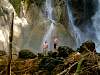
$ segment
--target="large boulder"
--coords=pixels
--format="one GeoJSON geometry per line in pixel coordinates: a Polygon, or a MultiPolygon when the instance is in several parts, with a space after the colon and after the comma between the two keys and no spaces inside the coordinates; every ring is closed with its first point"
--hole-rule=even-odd
{"type": "Polygon", "coordinates": [[[91,51],[92,52],[96,52],[95,47],[95,43],[92,41],[87,41],[83,43],[82,44],[78,50],[80,53],[85,53],[91,51]]]}
{"type": "Polygon", "coordinates": [[[63,61],[61,59],[57,59],[48,57],[44,57],[40,63],[40,65],[39,63],[40,69],[44,69],[49,71],[50,72],[59,64],[63,64],[63,61]]]}
{"type": "Polygon", "coordinates": [[[58,55],[58,53],[56,52],[48,51],[48,56],[51,57],[56,58],[58,55]]]}
{"type": "Polygon", "coordinates": [[[76,52],[74,50],[66,46],[60,46],[58,49],[58,56],[60,57],[64,57],[62,58],[69,57],[67,56],[73,52],[76,52]]]}
{"type": "Polygon", "coordinates": [[[34,58],[37,56],[29,50],[25,49],[23,51],[22,49],[19,53],[19,58],[25,59],[34,58]]]}

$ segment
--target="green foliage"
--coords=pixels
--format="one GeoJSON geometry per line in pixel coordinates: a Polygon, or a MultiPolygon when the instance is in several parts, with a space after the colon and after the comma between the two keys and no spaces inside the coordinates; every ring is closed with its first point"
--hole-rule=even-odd
{"type": "Polygon", "coordinates": [[[19,53],[19,58],[26,59],[31,58],[35,58],[37,56],[29,50],[25,49],[23,51],[22,49],[19,53]]]}
{"type": "Polygon", "coordinates": [[[35,3],[38,7],[41,7],[43,4],[45,0],[9,0],[10,2],[13,6],[18,16],[19,16],[20,13],[21,1],[23,1],[26,9],[28,9],[31,4],[31,3],[35,3]]]}
{"type": "Polygon", "coordinates": [[[75,75],[79,75],[81,68],[82,63],[84,59],[85,58],[81,59],[78,63],[77,68],[75,74],[75,75]]]}
{"type": "Polygon", "coordinates": [[[9,0],[10,2],[13,6],[18,16],[20,13],[21,0],[9,0]]]}

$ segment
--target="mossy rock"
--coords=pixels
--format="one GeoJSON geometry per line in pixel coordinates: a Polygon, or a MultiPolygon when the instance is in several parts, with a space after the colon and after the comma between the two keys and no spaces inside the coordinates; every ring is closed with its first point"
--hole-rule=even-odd
{"type": "Polygon", "coordinates": [[[23,51],[22,49],[19,53],[19,58],[25,59],[34,58],[37,56],[32,52],[30,50],[24,49],[23,51]]]}
{"type": "Polygon", "coordinates": [[[48,57],[44,57],[40,63],[39,65],[40,69],[44,69],[49,71],[50,72],[59,64],[63,64],[64,62],[62,60],[53,58],[48,57]]]}
{"type": "Polygon", "coordinates": [[[58,53],[56,52],[48,51],[48,56],[54,58],[56,58],[58,55],[58,53]]]}
{"type": "Polygon", "coordinates": [[[80,47],[79,49],[78,47],[78,51],[81,53],[85,53],[89,51],[94,52],[92,51],[96,52],[95,47],[95,43],[93,41],[89,40],[90,41],[87,41],[83,43],[82,44],[80,47]]]}
{"type": "Polygon", "coordinates": [[[38,53],[38,58],[43,58],[44,57],[43,53],[38,53]]]}
{"type": "Polygon", "coordinates": [[[58,56],[65,58],[69,56],[71,53],[76,52],[74,50],[66,46],[60,46],[58,49],[58,56]]]}

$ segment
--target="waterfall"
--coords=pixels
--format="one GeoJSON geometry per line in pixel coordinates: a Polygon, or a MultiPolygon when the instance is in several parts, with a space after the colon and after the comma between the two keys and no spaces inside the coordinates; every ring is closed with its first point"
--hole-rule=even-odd
{"type": "Polygon", "coordinates": [[[97,52],[100,52],[100,0],[98,0],[98,9],[96,13],[92,18],[94,27],[95,27],[96,31],[96,36],[98,40],[97,42],[96,40],[96,48],[97,52]]]}
{"type": "Polygon", "coordinates": [[[79,28],[75,26],[74,21],[73,13],[72,12],[70,2],[72,1],[68,0],[67,1],[67,11],[69,22],[69,26],[68,26],[70,30],[71,34],[71,35],[75,40],[76,43],[75,48],[78,48],[83,41],[84,39],[82,35],[82,33],[79,28]]]}
{"type": "Polygon", "coordinates": [[[47,30],[47,31],[44,36],[43,39],[42,45],[45,41],[47,41],[48,45],[48,50],[50,51],[52,48],[52,39],[55,28],[54,24],[55,22],[53,19],[53,14],[52,16],[53,13],[52,0],[46,0],[45,5],[45,9],[46,13],[45,11],[47,18],[47,19],[51,21],[50,26],[47,30]]]}

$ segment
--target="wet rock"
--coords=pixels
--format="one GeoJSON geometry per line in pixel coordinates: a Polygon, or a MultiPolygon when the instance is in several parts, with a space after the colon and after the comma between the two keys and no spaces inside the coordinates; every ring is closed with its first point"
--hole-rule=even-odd
{"type": "Polygon", "coordinates": [[[63,58],[68,57],[68,55],[72,53],[72,52],[76,52],[74,50],[66,46],[60,46],[58,49],[58,56],[63,57],[63,58]]]}
{"type": "Polygon", "coordinates": [[[53,57],[54,58],[58,56],[58,53],[56,52],[49,51],[48,54],[49,57],[53,57]]]}
{"type": "Polygon", "coordinates": [[[53,58],[48,57],[44,57],[40,63],[40,65],[39,63],[40,69],[44,69],[49,71],[50,73],[58,64],[62,64],[64,62],[62,60],[53,58]]]}
{"type": "Polygon", "coordinates": [[[38,53],[38,58],[43,58],[44,57],[43,53],[38,53]]]}
{"type": "Polygon", "coordinates": [[[19,58],[25,59],[34,58],[37,56],[29,50],[25,49],[23,51],[22,49],[19,53],[19,58]]]}
{"type": "Polygon", "coordinates": [[[82,44],[78,50],[80,53],[85,53],[91,51],[92,52],[96,52],[95,47],[95,43],[92,41],[87,41],[83,43],[82,44]]]}

